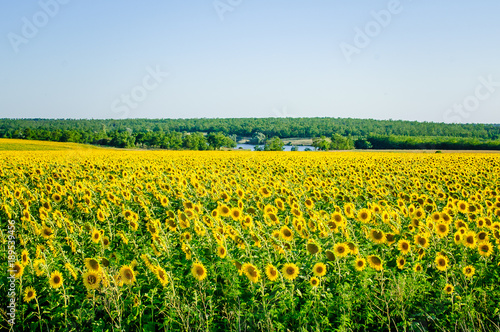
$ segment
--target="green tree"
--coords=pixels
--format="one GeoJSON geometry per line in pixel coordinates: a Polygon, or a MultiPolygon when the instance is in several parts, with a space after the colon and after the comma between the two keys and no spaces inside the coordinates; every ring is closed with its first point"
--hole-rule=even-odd
{"type": "Polygon", "coordinates": [[[284,147],[284,142],[278,137],[276,136],[272,138],[267,140],[264,147],[264,151],[283,151],[284,147]]]}
{"type": "Polygon", "coordinates": [[[330,147],[330,143],[325,136],[320,136],[318,139],[318,137],[313,139],[313,143],[312,145],[318,150],[322,150],[324,151],[329,149],[330,147]]]}
{"type": "Polygon", "coordinates": [[[340,135],[336,133],[334,133],[331,138],[331,140],[330,149],[335,150],[347,150],[354,149],[354,144],[353,140],[349,137],[345,137],[340,135]]]}
{"type": "Polygon", "coordinates": [[[372,147],[372,145],[368,140],[364,139],[357,139],[354,144],[356,149],[371,149],[372,147]]]}

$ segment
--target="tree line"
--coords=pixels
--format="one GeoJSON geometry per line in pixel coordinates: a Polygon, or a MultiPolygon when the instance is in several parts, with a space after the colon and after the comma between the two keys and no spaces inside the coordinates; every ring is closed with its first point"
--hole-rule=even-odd
{"type": "Polygon", "coordinates": [[[290,137],[307,138],[313,137],[313,146],[319,150],[384,149],[499,149],[500,141],[500,125],[474,124],[452,124],[421,122],[364,119],[338,118],[232,118],[230,119],[125,119],[121,120],[77,119],[0,119],[0,137],[94,144],[124,148],[140,147],[178,150],[182,149],[203,150],[236,147],[237,137],[251,137],[250,142],[256,145],[263,145],[269,140],[268,149],[279,150],[281,146],[276,140],[290,137]]]}
{"type": "Polygon", "coordinates": [[[452,124],[395,120],[384,120],[341,118],[227,118],[223,119],[215,118],[200,118],[196,119],[123,119],[119,120],[111,119],[0,119],[0,133],[11,136],[16,130],[35,129],[44,129],[51,132],[58,131],[76,131],[83,136],[98,133],[104,134],[114,131],[123,131],[130,130],[134,133],[141,132],[218,132],[228,135],[235,135],[248,138],[258,131],[269,138],[276,136],[281,138],[294,137],[304,138],[325,136],[329,137],[335,133],[344,136],[360,137],[377,136],[437,136],[478,138],[494,140],[500,138],[500,125],[486,124],[452,124]]]}

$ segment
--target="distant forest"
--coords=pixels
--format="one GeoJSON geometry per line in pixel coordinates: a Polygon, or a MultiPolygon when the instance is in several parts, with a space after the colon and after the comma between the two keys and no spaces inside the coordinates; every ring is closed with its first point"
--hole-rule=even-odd
{"type": "Polygon", "coordinates": [[[197,150],[216,149],[223,147],[234,147],[236,139],[240,137],[253,137],[257,134],[267,138],[278,137],[282,139],[294,137],[301,138],[334,137],[338,136],[347,137],[358,147],[384,149],[500,149],[500,125],[472,124],[451,124],[394,120],[355,119],[349,118],[231,118],[225,119],[209,118],[197,119],[124,119],[120,120],[58,119],[0,119],[0,137],[83,143],[122,147],[151,147],[169,149],[193,149],[197,150]]]}

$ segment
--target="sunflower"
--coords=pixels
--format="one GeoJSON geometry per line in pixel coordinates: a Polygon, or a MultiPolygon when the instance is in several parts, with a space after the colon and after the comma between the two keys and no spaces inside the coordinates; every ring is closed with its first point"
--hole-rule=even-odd
{"type": "Polygon", "coordinates": [[[21,254],[21,261],[24,266],[25,266],[29,263],[30,259],[29,256],[29,252],[25,249],[24,249],[21,254]]]}
{"type": "Polygon", "coordinates": [[[306,208],[311,209],[315,208],[314,207],[314,201],[313,203],[312,199],[309,198],[305,200],[304,203],[306,207],[306,208]]]}
{"type": "Polygon", "coordinates": [[[368,209],[364,208],[360,210],[359,210],[357,214],[357,219],[362,222],[365,223],[369,223],[371,219],[371,211],[368,209]]]}
{"type": "Polygon", "coordinates": [[[462,237],[462,233],[459,231],[458,231],[454,233],[454,242],[455,244],[459,244],[462,243],[463,238],[462,237]]]}
{"type": "Polygon", "coordinates": [[[416,236],[415,234],[414,240],[415,244],[420,246],[423,248],[428,248],[430,243],[429,242],[427,234],[417,234],[416,236]]]}
{"type": "Polygon", "coordinates": [[[452,294],[454,290],[454,287],[450,284],[446,284],[446,285],[443,290],[446,294],[452,294]]]}
{"type": "Polygon", "coordinates": [[[101,281],[101,275],[99,272],[95,271],[88,271],[83,274],[83,282],[87,290],[91,290],[96,289],[98,288],[101,281]]]}
{"type": "Polygon", "coordinates": [[[367,257],[368,263],[372,268],[378,271],[381,271],[383,268],[383,263],[380,257],[376,255],[371,255],[367,257]]]}
{"type": "Polygon", "coordinates": [[[296,264],[292,263],[285,263],[282,269],[282,272],[286,280],[294,280],[299,274],[299,269],[296,264]]]}
{"type": "Polygon", "coordinates": [[[133,270],[130,266],[126,265],[125,265],[120,268],[119,272],[122,282],[126,284],[133,284],[135,280],[136,280],[134,271],[133,270]]]}
{"type": "Polygon", "coordinates": [[[467,202],[463,201],[459,201],[457,204],[457,208],[459,212],[463,213],[467,213],[468,211],[469,206],[467,202]]]}
{"type": "Polygon", "coordinates": [[[411,248],[410,242],[405,239],[402,239],[398,241],[398,250],[404,255],[408,254],[410,252],[411,248]]]}
{"type": "Polygon", "coordinates": [[[160,204],[164,207],[166,207],[168,205],[169,201],[167,197],[163,196],[161,196],[160,199],[160,204]]]}
{"type": "Polygon", "coordinates": [[[146,225],[148,231],[151,235],[153,237],[157,236],[159,233],[159,229],[158,224],[160,224],[156,221],[154,220],[150,220],[146,225]]]}
{"type": "Polygon", "coordinates": [[[94,258],[87,258],[84,260],[86,268],[89,270],[93,272],[98,272],[101,270],[100,263],[94,258]]]}
{"type": "Polygon", "coordinates": [[[193,264],[191,270],[192,275],[198,280],[201,281],[207,277],[207,271],[203,264],[202,264],[198,262],[193,264]]]}
{"type": "Polygon", "coordinates": [[[330,250],[326,250],[325,253],[326,258],[330,261],[335,261],[335,256],[334,252],[330,250]]]}
{"type": "Polygon", "coordinates": [[[32,287],[27,287],[24,292],[24,301],[28,303],[32,300],[36,298],[36,290],[32,287]]]}
{"type": "Polygon", "coordinates": [[[10,270],[10,274],[12,275],[16,278],[20,278],[23,274],[24,268],[23,264],[19,262],[15,262],[11,268],[10,270]]]}
{"type": "Polygon", "coordinates": [[[403,269],[406,263],[406,262],[405,258],[401,256],[402,257],[398,257],[397,260],[396,259],[398,269],[403,269]]]}
{"type": "Polygon", "coordinates": [[[34,264],[34,268],[37,276],[41,276],[46,273],[44,272],[46,271],[42,270],[42,266],[44,269],[46,266],[45,260],[41,259],[35,259],[34,264]]]}
{"type": "Polygon", "coordinates": [[[283,226],[280,230],[280,237],[284,240],[289,242],[292,241],[293,237],[293,233],[291,229],[287,226],[283,226]]]}
{"type": "Polygon", "coordinates": [[[465,246],[471,249],[472,249],[476,248],[477,244],[477,242],[476,233],[473,231],[471,230],[469,231],[463,235],[462,242],[465,246]]]}
{"type": "Polygon", "coordinates": [[[227,250],[224,246],[220,245],[217,248],[217,255],[221,258],[225,258],[227,254],[227,250]]]}
{"type": "Polygon", "coordinates": [[[278,225],[280,222],[279,218],[276,214],[271,212],[272,213],[268,213],[267,212],[266,217],[270,220],[275,224],[278,225]]]}
{"type": "Polygon", "coordinates": [[[308,243],[306,247],[307,251],[311,254],[314,255],[320,252],[321,250],[321,249],[317,244],[313,243],[308,243]]]}
{"type": "Polygon", "coordinates": [[[449,260],[447,257],[441,254],[438,254],[435,259],[436,268],[441,271],[445,271],[448,268],[449,260]]]}
{"type": "Polygon", "coordinates": [[[48,240],[49,239],[53,238],[55,232],[49,227],[45,225],[44,225],[42,229],[41,234],[43,238],[48,240]]]}
{"type": "Polygon", "coordinates": [[[91,238],[94,243],[99,243],[99,242],[101,239],[101,232],[98,230],[94,228],[91,233],[91,238]]]}
{"type": "Polygon", "coordinates": [[[347,244],[343,243],[336,243],[334,246],[333,251],[335,256],[338,257],[346,257],[349,253],[350,252],[349,247],[347,244]]]}
{"type": "Polygon", "coordinates": [[[315,264],[312,270],[315,276],[317,277],[321,277],[325,275],[327,271],[327,268],[325,264],[320,262],[319,262],[315,264]]]}
{"type": "Polygon", "coordinates": [[[97,211],[97,219],[101,222],[105,221],[106,217],[106,215],[104,211],[100,208],[97,211]]]}
{"type": "Polygon", "coordinates": [[[256,283],[257,283],[260,277],[260,273],[256,266],[253,266],[255,265],[249,263],[245,263],[242,267],[243,272],[251,282],[256,283]]]}
{"type": "Polygon", "coordinates": [[[265,273],[266,275],[270,281],[274,281],[279,277],[279,273],[277,269],[272,265],[270,264],[268,264],[265,269],[265,273]]]}
{"type": "Polygon", "coordinates": [[[318,287],[320,282],[320,280],[316,277],[311,277],[309,281],[309,284],[314,288],[318,287]]]}
{"type": "Polygon", "coordinates": [[[129,222],[129,226],[133,231],[137,231],[138,229],[139,224],[134,220],[132,220],[129,222]]]}
{"type": "Polygon", "coordinates": [[[55,289],[56,289],[62,286],[64,280],[62,275],[59,271],[55,271],[50,275],[49,282],[50,286],[55,289]]]}
{"type": "Polygon", "coordinates": [[[413,267],[413,271],[417,273],[419,273],[423,271],[423,268],[421,264],[419,263],[418,263],[413,267]]]}
{"type": "Polygon", "coordinates": [[[493,247],[489,241],[484,241],[478,244],[478,251],[481,256],[485,257],[489,257],[493,252],[493,247]]]}
{"type": "Polygon", "coordinates": [[[385,242],[386,242],[386,237],[384,232],[378,229],[372,229],[370,232],[369,236],[372,241],[377,244],[381,244],[385,242]]]}
{"type": "Polygon", "coordinates": [[[447,223],[441,222],[436,225],[435,230],[436,234],[441,238],[443,238],[447,236],[449,232],[449,227],[447,223]]]}
{"type": "Polygon", "coordinates": [[[158,266],[155,269],[155,274],[158,279],[162,285],[163,286],[165,287],[169,282],[168,276],[166,272],[162,267],[158,266]]]}
{"type": "Polygon", "coordinates": [[[396,235],[393,233],[386,233],[385,236],[386,241],[387,245],[391,246],[391,245],[395,243],[396,239],[395,240],[396,235]]]}
{"type": "Polygon", "coordinates": [[[108,236],[104,236],[102,239],[102,242],[104,249],[108,249],[110,246],[110,240],[108,236]]]}
{"type": "Polygon", "coordinates": [[[475,273],[475,269],[472,265],[468,265],[462,269],[463,274],[468,278],[471,278],[475,273]]]}
{"type": "Polygon", "coordinates": [[[226,217],[230,215],[231,214],[231,210],[228,206],[224,205],[220,205],[218,211],[219,212],[221,216],[226,217]]]}
{"type": "Polygon", "coordinates": [[[230,213],[233,220],[238,221],[241,219],[242,215],[242,211],[238,208],[234,207],[236,208],[231,209],[231,211],[230,213]]]}
{"type": "Polygon", "coordinates": [[[354,266],[357,271],[363,271],[365,269],[366,265],[366,260],[363,258],[357,257],[354,263],[354,266]]]}
{"type": "Polygon", "coordinates": [[[487,232],[483,231],[479,231],[481,232],[477,233],[477,238],[479,242],[489,241],[487,240],[489,240],[489,236],[487,232]]]}

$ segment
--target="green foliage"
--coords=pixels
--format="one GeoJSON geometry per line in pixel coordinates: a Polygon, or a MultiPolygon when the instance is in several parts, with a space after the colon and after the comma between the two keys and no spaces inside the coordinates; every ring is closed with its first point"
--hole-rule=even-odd
{"type": "Polygon", "coordinates": [[[344,137],[340,135],[335,133],[336,134],[333,134],[331,138],[330,149],[335,150],[349,150],[354,149],[354,144],[353,140],[349,137],[344,137]]]}
{"type": "Polygon", "coordinates": [[[321,136],[321,137],[313,139],[313,144],[312,144],[317,150],[321,150],[326,151],[324,150],[329,150],[330,146],[330,141],[326,139],[326,137],[325,136],[321,136]]]}
{"type": "Polygon", "coordinates": [[[426,136],[417,137],[395,136],[369,136],[367,140],[371,143],[374,149],[429,149],[452,150],[500,150],[500,140],[495,141],[476,138],[446,137],[426,136]]]}
{"type": "MultiPolygon", "coordinates": [[[[134,147],[170,149],[174,150],[198,147],[205,149],[205,145],[194,141],[181,133],[205,133],[220,134],[227,137],[234,135],[241,137],[251,137],[250,144],[263,145],[267,137],[285,138],[289,137],[306,138],[323,136],[332,138],[332,145],[327,149],[351,149],[356,143],[356,148],[367,149],[371,143],[377,149],[489,149],[499,149],[500,126],[481,124],[452,124],[404,121],[340,118],[245,118],[211,119],[202,119],[152,119],[94,120],[82,119],[78,120],[66,119],[0,119],[0,138],[13,138],[37,140],[82,143],[130,148],[134,147]],[[347,137],[358,138],[355,143],[351,139],[346,142],[338,137],[347,137]]],[[[219,149],[223,147],[232,147],[233,143],[228,141],[222,146],[219,138],[213,138],[212,143],[208,142],[209,149],[219,149]]],[[[318,149],[326,149],[326,141],[318,149]]],[[[229,139],[236,141],[235,137],[229,139]]]]}
{"type": "Polygon", "coordinates": [[[284,147],[284,143],[280,138],[275,136],[275,137],[272,138],[267,140],[264,147],[264,151],[283,151],[284,147]]]}
{"type": "Polygon", "coordinates": [[[362,138],[358,138],[354,143],[355,148],[358,149],[370,149],[372,148],[372,144],[367,140],[362,138]]]}

